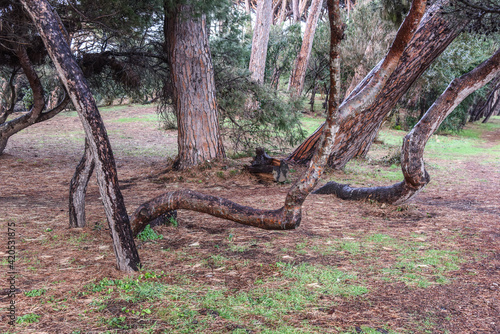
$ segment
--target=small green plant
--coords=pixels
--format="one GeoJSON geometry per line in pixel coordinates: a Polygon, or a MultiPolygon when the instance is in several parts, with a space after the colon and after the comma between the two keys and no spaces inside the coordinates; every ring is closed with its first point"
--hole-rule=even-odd
{"type": "Polygon", "coordinates": [[[27,323],[34,323],[38,322],[41,316],[33,313],[29,313],[31,314],[26,314],[17,318],[16,322],[20,324],[27,323]]]}
{"type": "Polygon", "coordinates": [[[35,289],[33,290],[24,292],[24,294],[28,297],[38,297],[43,295],[48,290],[44,289],[35,289]]]}
{"type": "Polygon", "coordinates": [[[179,224],[175,217],[171,216],[169,219],[169,223],[171,226],[178,227],[179,225],[179,224]]]}
{"type": "Polygon", "coordinates": [[[145,229],[141,232],[137,236],[139,240],[144,241],[153,241],[158,240],[163,238],[163,236],[162,235],[155,232],[150,226],[151,225],[147,225],[145,229]]]}
{"type": "Polygon", "coordinates": [[[128,329],[129,328],[126,324],[126,317],[122,316],[118,317],[114,317],[105,321],[108,326],[112,328],[124,329],[128,329]]]}

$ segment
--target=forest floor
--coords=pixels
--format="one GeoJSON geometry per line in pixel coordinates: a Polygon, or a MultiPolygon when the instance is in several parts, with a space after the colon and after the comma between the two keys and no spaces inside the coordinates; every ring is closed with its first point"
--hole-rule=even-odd
{"type": "MultiPolygon", "coordinates": [[[[194,212],[180,211],[173,225],[155,227],[136,240],[143,267],[140,273],[125,274],[116,270],[112,244],[95,178],[90,182],[87,197],[87,227],[78,229],[68,229],[68,185],[83,150],[83,133],[76,112],[65,112],[51,120],[31,127],[11,138],[4,155],[0,159],[0,332],[13,333],[392,333],[500,333],[500,116],[488,123],[468,125],[462,135],[434,135],[428,144],[425,158],[432,181],[411,203],[398,207],[370,202],[346,202],[329,195],[310,195],[305,203],[301,227],[292,231],[264,231],[194,212]],[[9,299],[8,223],[14,227],[15,253],[15,299],[9,299]],[[8,305],[15,300],[16,325],[9,326],[8,305]]],[[[142,203],[168,190],[187,188],[227,198],[244,205],[265,209],[280,208],[291,183],[279,184],[248,174],[242,168],[251,158],[208,164],[186,172],[164,172],[168,161],[176,152],[176,132],[161,130],[153,107],[126,106],[101,109],[114,150],[122,191],[130,214],[142,203]]],[[[343,171],[327,171],[320,184],[333,180],[357,186],[388,185],[403,180],[399,166],[387,162],[400,145],[404,132],[385,129],[379,137],[384,143],[374,145],[368,159],[351,161],[343,171]]],[[[300,175],[301,168],[292,167],[291,182],[300,175]]]]}

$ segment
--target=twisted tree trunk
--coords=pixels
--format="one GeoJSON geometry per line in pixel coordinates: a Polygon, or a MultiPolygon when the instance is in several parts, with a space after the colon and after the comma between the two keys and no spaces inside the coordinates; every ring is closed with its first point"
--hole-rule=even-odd
{"type": "Polygon", "coordinates": [[[56,68],[57,72],[67,91],[77,111],[83,126],[95,164],[100,192],[113,239],[113,243],[118,269],[129,272],[139,270],[140,261],[131,231],[128,217],[122,195],[119,189],[117,173],[111,146],[103,122],[84,76],[72,54],[69,46],[64,37],[58,17],[46,0],[21,0],[22,4],[32,19],[56,68]]]}
{"type": "Polygon", "coordinates": [[[500,48],[493,56],[472,71],[452,81],[443,94],[438,98],[412,130],[404,139],[402,148],[401,165],[405,181],[386,187],[352,188],[348,185],[330,182],[317,190],[314,194],[334,194],[338,197],[345,200],[360,200],[369,199],[384,203],[388,203],[397,205],[407,202],[429,183],[430,177],[425,168],[423,157],[425,146],[428,140],[446,117],[469,95],[486,84],[500,74],[500,48]]]}
{"type": "Polygon", "coordinates": [[[66,95],[64,99],[54,108],[44,112],[45,106],[44,91],[41,82],[29,57],[23,44],[15,47],[20,66],[27,79],[33,94],[33,105],[30,111],[9,121],[6,119],[13,113],[16,96],[16,92],[13,82],[17,69],[13,72],[9,83],[11,91],[10,105],[8,109],[3,110],[0,114],[0,155],[2,154],[7,144],[10,137],[22,130],[34,124],[44,121],[53,117],[63,110],[69,102],[69,97],[66,95]]]}

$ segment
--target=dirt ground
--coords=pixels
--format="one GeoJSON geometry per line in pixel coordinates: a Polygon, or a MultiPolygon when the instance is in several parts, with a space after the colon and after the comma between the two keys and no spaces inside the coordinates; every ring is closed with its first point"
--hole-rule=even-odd
{"type": "MultiPolygon", "coordinates": [[[[331,196],[310,195],[306,202],[301,226],[295,231],[263,231],[195,212],[178,211],[179,227],[163,226],[157,229],[166,237],[158,243],[137,242],[143,266],[151,270],[163,270],[171,275],[188,272],[198,284],[214,285],[223,284],[232,289],[243,290],[251,288],[257,278],[271,274],[261,264],[284,262],[320,264],[355,273],[369,291],[360,298],[324,297],[324,308],[317,308],[286,315],[292,325],[305,321],[329,333],[344,331],[362,332],[363,325],[388,334],[384,328],[406,333],[500,333],[500,163],[484,154],[461,160],[427,159],[432,181],[410,204],[398,207],[370,203],[343,202],[331,196]],[[365,236],[374,233],[386,235],[397,240],[417,239],[427,247],[458,251],[461,261],[458,268],[446,272],[446,284],[436,284],[434,274],[429,274],[430,285],[423,287],[409,285],[400,280],[383,280],[374,268],[394,261],[394,254],[390,245],[371,260],[364,252],[353,253],[345,250],[325,255],[311,250],[329,240],[358,240],[362,248],[365,236]],[[188,250],[197,244],[195,256],[223,255],[235,265],[247,260],[248,265],[234,270],[215,271],[205,266],[189,266],[177,256],[163,255],[161,249],[188,250]],[[233,242],[247,245],[250,240],[257,240],[260,247],[250,247],[241,252],[216,246],[228,244],[228,235],[234,236],[233,242]],[[306,243],[301,252],[290,251],[306,243]]],[[[68,229],[68,184],[82,153],[83,137],[78,117],[63,114],[49,121],[34,126],[11,138],[4,155],[0,156],[0,260],[7,257],[7,223],[15,223],[16,256],[16,316],[35,312],[42,315],[39,321],[26,325],[8,326],[7,265],[3,261],[0,295],[0,331],[23,333],[71,333],[76,327],[103,333],[107,327],[92,325],[92,319],[81,320],[79,312],[90,302],[83,297],[70,299],[62,309],[32,301],[24,292],[42,288],[50,289],[55,299],[70,295],[86,284],[106,277],[119,278],[125,275],[116,270],[112,244],[95,179],[90,182],[87,197],[87,228],[68,229]]],[[[243,172],[241,167],[251,159],[232,160],[190,171],[162,173],[168,160],[175,154],[176,131],[162,131],[152,117],[155,108],[129,107],[102,112],[114,150],[122,190],[129,213],[142,203],[168,190],[186,188],[224,197],[245,205],[268,209],[280,207],[290,184],[275,184],[243,172]]],[[[483,147],[497,148],[500,141],[500,129],[495,129],[484,136],[483,147]]],[[[342,171],[329,171],[320,184],[332,179],[345,180],[349,175],[342,171]]],[[[233,332],[225,319],[219,319],[212,332],[233,332]]],[[[389,185],[391,181],[375,178],[370,185],[389,185]]],[[[292,175],[292,179],[300,174],[299,167],[292,175]]]]}

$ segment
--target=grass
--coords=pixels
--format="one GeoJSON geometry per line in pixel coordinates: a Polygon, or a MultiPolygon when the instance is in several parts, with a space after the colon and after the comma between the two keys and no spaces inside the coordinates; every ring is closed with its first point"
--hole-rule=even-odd
{"type": "MultiPolygon", "coordinates": [[[[186,278],[177,281],[173,284],[165,283],[169,276],[163,273],[145,272],[135,279],[131,278],[115,279],[106,278],[86,285],[78,294],[94,300],[89,311],[100,314],[98,325],[103,325],[110,329],[128,329],[135,318],[153,318],[168,324],[168,333],[180,333],[203,332],[221,318],[232,324],[235,330],[242,329],[266,333],[283,333],[316,332],[310,325],[304,324],[302,328],[290,327],[288,315],[308,309],[318,309],[329,305],[328,301],[323,301],[323,296],[340,296],[344,298],[355,298],[367,293],[368,289],[358,280],[357,276],[328,266],[308,264],[295,264],[278,262],[268,268],[277,274],[257,280],[252,288],[244,291],[232,291],[223,285],[208,287],[186,278]],[[120,301],[130,303],[121,308],[121,312],[110,317],[105,315],[111,301],[116,304],[120,301]]],[[[226,265],[229,260],[223,256],[213,255],[209,259],[215,269],[226,265]]]]}

